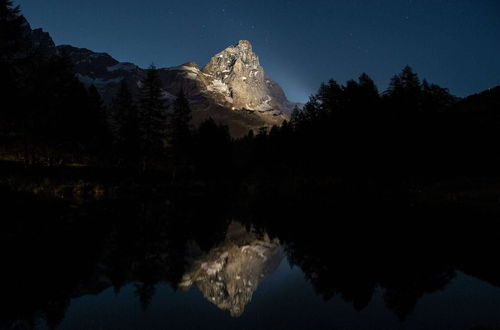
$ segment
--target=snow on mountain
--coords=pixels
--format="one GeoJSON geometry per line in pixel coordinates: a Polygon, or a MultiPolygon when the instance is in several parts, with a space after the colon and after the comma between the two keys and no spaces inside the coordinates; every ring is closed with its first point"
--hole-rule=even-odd
{"type": "MultiPolygon", "coordinates": [[[[266,75],[250,42],[242,40],[218,53],[201,69],[195,62],[188,62],[179,66],[159,69],[164,98],[169,103],[173,102],[179,91],[183,90],[191,104],[193,115],[193,124],[196,125],[211,117],[218,122],[229,126],[231,134],[236,137],[247,134],[250,129],[257,130],[263,127],[269,128],[274,125],[279,125],[287,119],[295,104],[289,102],[280,86],[266,75]]],[[[34,30],[29,28],[35,47],[47,55],[65,55],[72,61],[76,76],[87,86],[94,85],[102,96],[105,103],[110,104],[122,81],[126,81],[134,94],[138,95],[146,71],[132,63],[119,62],[107,53],[97,53],[85,48],[79,48],[68,45],[55,46],[49,34],[40,29],[34,30]]]]}
{"type": "Polygon", "coordinates": [[[137,67],[137,66],[131,63],[119,63],[117,64],[107,68],[108,72],[121,71],[132,71],[138,68],[137,67]]]}

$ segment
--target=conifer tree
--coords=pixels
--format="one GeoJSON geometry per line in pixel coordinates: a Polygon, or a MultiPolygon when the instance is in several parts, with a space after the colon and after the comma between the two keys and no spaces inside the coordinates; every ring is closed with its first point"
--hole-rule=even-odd
{"type": "Polygon", "coordinates": [[[141,147],[143,155],[143,170],[147,165],[147,163],[162,156],[166,140],[166,106],[163,97],[161,87],[161,81],[159,77],[158,71],[153,64],[147,71],[146,76],[142,83],[140,91],[139,116],[139,125],[141,137],[141,147]]]}
{"type": "Polygon", "coordinates": [[[357,119],[362,121],[368,118],[366,116],[373,116],[378,106],[379,97],[378,90],[374,82],[367,74],[363,73],[359,77],[357,82],[350,80],[344,88],[344,102],[347,103],[343,106],[354,111],[357,115],[357,119]]]}
{"type": "Polygon", "coordinates": [[[320,103],[320,109],[322,114],[330,113],[336,111],[341,110],[341,103],[343,94],[341,93],[343,92],[342,88],[335,80],[331,79],[326,84],[322,84],[316,96],[316,100],[320,103]]]}
{"type": "Polygon", "coordinates": [[[231,139],[228,127],[226,126],[217,124],[211,117],[199,125],[195,137],[196,153],[195,151],[196,164],[199,172],[202,176],[211,177],[216,177],[222,175],[227,174],[227,170],[231,160],[231,139]]]}
{"type": "Polygon", "coordinates": [[[126,82],[122,81],[119,89],[115,97],[114,97],[111,109],[112,120],[114,127],[114,144],[115,154],[118,159],[118,162],[123,164],[126,166],[135,166],[139,157],[140,149],[140,136],[138,118],[138,110],[134,102],[132,94],[126,82]]]}
{"type": "Polygon", "coordinates": [[[14,6],[12,0],[0,0],[0,60],[5,60],[10,58],[14,55],[22,50],[26,45],[25,30],[25,20],[21,15],[19,6],[14,6]]]}
{"type": "Polygon", "coordinates": [[[77,155],[89,146],[90,137],[94,134],[89,126],[93,124],[89,110],[89,92],[74,74],[72,66],[68,59],[63,56],[56,56],[38,62],[35,70],[30,71],[25,80],[23,91],[26,96],[24,113],[20,113],[20,122],[22,122],[22,131],[25,138],[35,145],[43,145],[46,151],[40,150],[43,154],[51,154],[51,163],[63,161],[69,154],[77,155]]]}
{"type": "Polygon", "coordinates": [[[406,66],[402,71],[400,75],[401,80],[404,88],[408,90],[415,90],[419,91],[421,88],[420,80],[418,76],[413,70],[410,66],[406,66]]]}
{"type": "Polygon", "coordinates": [[[371,100],[374,100],[379,98],[379,93],[377,87],[375,83],[366,73],[362,73],[358,79],[360,90],[361,88],[361,93],[363,97],[371,100]]]}
{"type": "Polygon", "coordinates": [[[89,140],[91,150],[100,154],[107,152],[111,146],[112,137],[107,115],[107,111],[100,94],[99,93],[94,85],[93,85],[88,88],[88,109],[87,120],[88,124],[87,129],[90,135],[89,140]]]}
{"type": "Polygon", "coordinates": [[[447,88],[443,88],[438,85],[434,84],[430,84],[424,79],[422,83],[422,92],[423,96],[422,107],[424,111],[429,113],[442,112],[448,110],[456,101],[447,88]]]}
{"type": "Polygon", "coordinates": [[[14,6],[11,0],[0,0],[0,93],[0,97],[2,101],[2,106],[0,109],[0,134],[16,130],[16,118],[19,114],[21,105],[19,101],[19,95],[21,91],[20,84],[20,71],[14,64],[15,55],[23,51],[26,45],[25,28],[25,20],[20,14],[19,6],[14,6]]]}
{"type": "Polygon", "coordinates": [[[176,154],[182,153],[182,149],[188,148],[190,141],[190,129],[189,125],[192,118],[191,111],[188,100],[185,95],[183,90],[181,89],[173,105],[173,111],[171,115],[170,124],[170,131],[172,147],[173,147],[176,154]]]}
{"type": "Polygon", "coordinates": [[[389,105],[393,110],[400,111],[404,111],[407,113],[414,113],[421,110],[422,96],[422,86],[418,76],[410,66],[406,66],[399,75],[394,76],[391,80],[389,88],[386,94],[389,101],[389,105]]]}
{"type": "Polygon", "coordinates": [[[124,127],[126,126],[130,116],[133,111],[136,112],[137,110],[135,106],[132,94],[126,81],[122,81],[116,95],[115,96],[112,101],[111,109],[111,117],[113,126],[114,144],[121,144],[126,138],[124,131],[124,127]]]}

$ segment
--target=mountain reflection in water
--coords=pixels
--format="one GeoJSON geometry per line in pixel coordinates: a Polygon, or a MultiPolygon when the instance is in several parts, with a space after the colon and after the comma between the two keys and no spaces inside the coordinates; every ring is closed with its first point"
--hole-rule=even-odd
{"type": "Polygon", "coordinates": [[[260,238],[237,222],[232,222],[228,228],[225,240],[216,247],[192,261],[188,272],[184,275],[179,287],[186,290],[194,283],[208,300],[224,310],[229,310],[231,315],[236,317],[242,314],[246,305],[250,302],[253,293],[264,278],[276,270],[283,258],[283,251],[277,239],[271,240],[266,233],[260,238]]]}
{"type": "Polygon", "coordinates": [[[447,329],[467,329],[479,324],[500,324],[500,273],[497,261],[498,243],[494,228],[499,213],[460,207],[420,207],[392,204],[388,205],[332,199],[326,196],[299,200],[279,200],[263,195],[256,199],[230,205],[227,197],[207,194],[187,197],[157,196],[75,204],[39,199],[9,191],[0,191],[6,214],[16,214],[15,218],[2,224],[0,254],[4,264],[0,278],[3,306],[0,312],[0,329],[162,329],[166,328],[247,329],[301,329],[306,328],[391,329],[395,328],[414,329],[436,328],[447,329]]]}

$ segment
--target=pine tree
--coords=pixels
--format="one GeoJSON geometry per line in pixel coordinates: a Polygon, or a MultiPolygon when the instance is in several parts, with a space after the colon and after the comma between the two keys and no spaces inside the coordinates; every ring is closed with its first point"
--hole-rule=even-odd
{"type": "Polygon", "coordinates": [[[0,0],[0,60],[6,60],[23,50],[27,44],[26,35],[26,22],[23,16],[21,16],[19,6],[14,6],[12,0],[0,0]]]}
{"type": "Polygon", "coordinates": [[[379,98],[379,93],[376,85],[374,82],[366,73],[362,73],[358,79],[360,90],[361,88],[361,94],[366,98],[371,100],[375,100],[379,98]]]}
{"type": "Polygon", "coordinates": [[[387,95],[393,95],[400,91],[403,87],[403,83],[400,76],[398,75],[394,75],[391,79],[390,81],[388,90],[386,92],[387,95]]]}
{"type": "Polygon", "coordinates": [[[439,112],[443,112],[450,108],[454,104],[456,100],[450,93],[448,89],[440,87],[439,85],[434,84],[430,84],[424,79],[422,83],[422,92],[423,96],[422,107],[423,111],[432,113],[439,112]]]}
{"type": "Polygon", "coordinates": [[[90,133],[89,140],[89,146],[92,151],[100,155],[107,154],[107,152],[111,146],[111,142],[112,138],[106,108],[101,97],[94,84],[88,88],[88,109],[87,120],[88,124],[87,128],[90,133]]]}
{"type": "Polygon", "coordinates": [[[142,82],[142,86],[140,90],[139,119],[139,125],[141,137],[141,146],[143,157],[143,170],[153,160],[161,157],[164,151],[166,136],[166,106],[163,97],[161,87],[161,81],[159,77],[158,71],[153,64],[147,71],[145,79],[142,82]]]}
{"type": "Polygon", "coordinates": [[[391,80],[389,88],[386,94],[387,98],[390,102],[390,106],[393,110],[404,111],[408,113],[414,113],[421,110],[422,96],[422,86],[419,78],[417,74],[413,72],[412,67],[406,66],[399,75],[394,76],[391,80]]]}
{"type": "Polygon", "coordinates": [[[357,113],[361,116],[360,120],[369,120],[367,116],[371,117],[375,115],[379,105],[379,99],[380,101],[378,90],[374,82],[367,74],[364,73],[360,75],[356,84],[355,91],[350,102],[353,103],[349,106],[355,109],[357,113]]]}
{"type": "Polygon", "coordinates": [[[126,81],[122,81],[119,89],[113,100],[111,111],[112,120],[114,128],[114,144],[115,154],[119,163],[129,166],[135,167],[140,153],[140,136],[138,118],[138,110],[134,102],[132,94],[126,81]]]}
{"type": "MultiPolygon", "coordinates": [[[[75,76],[70,63],[66,57],[54,56],[54,57],[39,61],[33,70],[26,76],[23,91],[25,95],[24,112],[19,116],[24,137],[34,146],[44,146],[39,148],[40,156],[50,158],[49,163],[59,163],[66,159],[67,154],[77,155],[89,146],[89,138],[93,133],[88,125],[90,121],[89,108],[89,92],[75,76]]],[[[38,157],[33,154],[32,158],[38,157]]]]}
{"type": "Polygon", "coordinates": [[[342,110],[341,105],[343,93],[342,87],[334,80],[330,79],[327,84],[322,84],[316,96],[316,100],[319,101],[321,113],[325,114],[337,111],[342,110]]]}
{"type": "Polygon", "coordinates": [[[231,139],[228,128],[227,126],[219,125],[211,118],[210,118],[200,124],[200,125],[196,132],[195,139],[196,152],[195,153],[196,164],[200,175],[207,177],[217,177],[223,175],[227,175],[229,165],[231,162],[231,139]]]}
{"type": "Polygon", "coordinates": [[[170,128],[171,142],[175,153],[178,154],[182,153],[189,146],[190,140],[190,129],[189,125],[192,118],[191,111],[188,100],[185,95],[183,90],[181,89],[173,105],[173,110],[170,121],[170,128]]]}
{"type": "Polygon", "coordinates": [[[407,90],[420,91],[421,87],[420,80],[418,76],[413,70],[410,66],[406,66],[402,71],[400,75],[401,80],[403,85],[403,88],[407,89],[407,90]]]}
{"type": "Polygon", "coordinates": [[[357,106],[360,102],[361,98],[361,92],[359,84],[354,80],[351,79],[346,82],[346,85],[342,87],[342,97],[340,98],[342,105],[342,109],[347,110],[352,110],[352,108],[357,108],[357,106]]]}
{"type": "Polygon", "coordinates": [[[2,101],[2,106],[0,110],[0,136],[8,132],[13,132],[19,129],[17,120],[20,112],[24,112],[19,109],[22,105],[20,99],[24,101],[25,99],[20,97],[22,89],[20,83],[22,76],[15,60],[15,55],[23,51],[27,44],[25,33],[25,20],[20,14],[19,6],[14,6],[11,0],[0,0],[0,97],[2,101]]]}
{"type": "Polygon", "coordinates": [[[296,105],[295,104],[294,108],[291,113],[291,122],[293,123],[299,121],[301,116],[301,112],[300,108],[296,105]]]}
{"type": "Polygon", "coordinates": [[[137,112],[134,102],[132,94],[126,81],[122,81],[116,95],[115,96],[112,101],[111,110],[111,120],[113,125],[114,144],[121,144],[126,138],[124,132],[124,128],[129,120],[132,112],[137,112]]]}
{"type": "Polygon", "coordinates": [[[299,124],[300,126],[313,124],[321,120],[328,112],[323,109],[328,109],[325,106],[324,100],[320,100],[320,99],[316,94],[310,97],[309,101],[305,104],[303,108],[300,112],[300,120],[299,124]]]}

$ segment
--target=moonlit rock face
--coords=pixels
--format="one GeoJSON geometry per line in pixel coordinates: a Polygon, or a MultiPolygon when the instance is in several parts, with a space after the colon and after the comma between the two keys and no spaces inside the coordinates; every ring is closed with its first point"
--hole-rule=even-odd
{"type": "Polygon", "coordinates": [[[253,51],[252,45],[247,40],[241,40],[237,45],[229,47],[214,56],[203,69],[204,73],[212,77],[226,85],[230,92],[230,96],[233,101],[233,107],[238,109],[261,110],[269,98],[271,93],[266,82],[265,74],[258,57],[253,51]]]}

